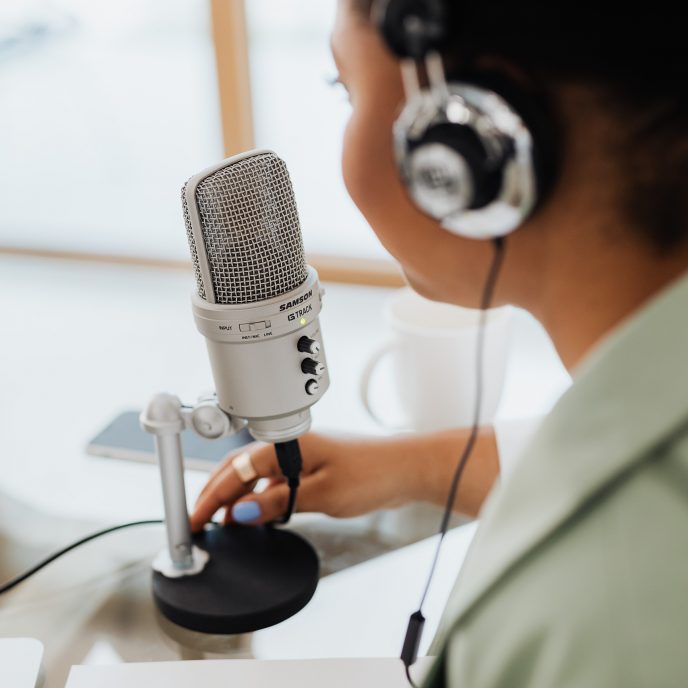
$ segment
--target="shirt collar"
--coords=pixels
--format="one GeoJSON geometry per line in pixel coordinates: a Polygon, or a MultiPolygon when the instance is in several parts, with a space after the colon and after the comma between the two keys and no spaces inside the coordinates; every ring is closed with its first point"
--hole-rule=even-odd
{"type": "Polygon", "coordinates": [[[510,478],[494,490],[481,514],[481,523],[447,609],[446,618],[455,622],[465,614],[517,563],[599,493],[602,489],[648,456],[654,447],[687,428],[688,419],[688,277],[686,273],[597,346],[575,373],[574,382],[542,424],[510,478]]]}

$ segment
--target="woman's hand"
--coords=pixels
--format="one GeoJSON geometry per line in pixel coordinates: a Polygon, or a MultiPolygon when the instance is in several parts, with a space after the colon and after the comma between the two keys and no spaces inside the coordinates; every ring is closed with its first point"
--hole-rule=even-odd
{"type": "MultiPolygon", "coordinates": [[[[338,517],[353,517],[376,509],[398,506],[410,501],[428,501],[444,506],[457,462],[468,438],[468,429],[458,429],[426,435],[407,436],[379,439],[340,439],[309,433],[299,439],[303,461],[303,467],[297,501],[297,511],[319,512],[338,517]]],[[[278,519],[287,509],[289,491],[280,470],[273,445],[254,444],[240,450],[250,452],[252,463],[259,477],[268,479],[268,487],[261,493],[253,493],[253,484],[245,485],[232,467],[233,454],[215,471],[201,493],[191,518],[192,530],[199,531],[221,507],[226,507],[225,522],[264,523],[278,519]]],[[[490,427],[481,428],[474,449],[465,469],[457,494],[455,509],[470,516],[477,514],[499,471],[499,464],[494,433],[490,427]]]]}
{"type": "MultiPolygon", "coordinates": [[[[303,467],[297,501],[297,511],[322,513],[339,517],[353,517],[376,509],[400,505],[410,500],[423,498],[419,490],[420,483],[413,471],[419,468],[417,458],[408,452],[399,451],[396,446],[400,440],[337,439],[314,434],[307,434],[299,439],[303,462],[303,467]]],[[[239,451],[249,451],[252,463],[259,477],[269,479],[268,487],[260,493],[252,492],[253,484],[244,485],[232,466],[232,460],[239,452],[229,456],[213,474],[198,499],[191,518],[192,530],[199,531],[221,507],[226,507],[224,522],[263,523],[277,520],[287,509],[289,490],[279,468],[274,447],[268,444],[254,444],[239,451]]]]}

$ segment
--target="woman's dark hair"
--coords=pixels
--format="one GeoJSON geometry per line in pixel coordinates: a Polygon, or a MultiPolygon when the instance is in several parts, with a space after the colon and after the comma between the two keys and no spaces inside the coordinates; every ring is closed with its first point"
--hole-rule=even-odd
{"type": "MultiPolygon", "coordinates": [[[[615,108],[623,125],[619,132],[622,145],[618,158],[624,167],[625,187],[623,201],[630,224],[659,251],[666,253],[688,239],[688,35],[675,4],[666,2],[616,4],[600,1],[595,4],[486,0],[468,3],[447,0],[450,16],[451,58],[460,64],[469,63],[482,56],[496,57],[512,64],[546,88],[557,83],[584,83],[597,87],[609,108],[615,108]]],[[[365,12],[372,3],[359,0],[359,7],[365,12]]]]}

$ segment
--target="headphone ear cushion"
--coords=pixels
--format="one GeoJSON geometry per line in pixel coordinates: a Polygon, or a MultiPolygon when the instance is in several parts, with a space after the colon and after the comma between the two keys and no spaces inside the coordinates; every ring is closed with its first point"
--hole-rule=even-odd
{"type": "Polygon", "coordinates": [[[537,202],[535,208],[540,206],[554,185],[559,169],[559,157],[560,133],[551,107],[542,94],[521,86],[515,81],[495,72],[462,73],[450,75],[449,81],[464,81],[493,91],[506,100],[521,118],[531,135],[533,167],[535,173],[537,202]]]}
{"type": "Polygon", "coordinates": [[[473,128],[451,123],[441,123],[430,127],[420,139],[409,146],[410,152],[424,145],[431,144],[440,144],[445,146],[455,153],[462,157],[472,177],[472,198],[468,208],[472,210],[481,208],[494,201],[498,194],[502,183],[503,169],[500,161],[491,161],[488,152],[473,128]]]}

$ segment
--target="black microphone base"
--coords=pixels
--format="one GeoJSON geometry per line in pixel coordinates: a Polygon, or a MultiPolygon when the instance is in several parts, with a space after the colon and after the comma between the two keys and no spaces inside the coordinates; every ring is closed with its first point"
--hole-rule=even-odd
{"type": "Polygon", "coordinates": [[[212,634],[236,634],[250,632],[276,624],[292,616],[304,607],[314,594],[319,578],[319,564],[317,556],[311,545],[301,537],[291,532],[266,526],[214,526],[194,536],[193,541],[196,546],[208,552],[210,559],[204,570],[198,575],[178,578],[168,578],[154,571],[152,583],[154,599],[161,613],[172,622],[187,629],[212,634]]]}

